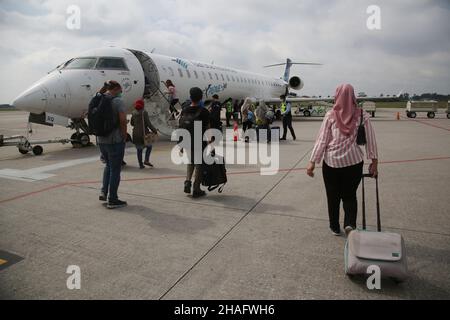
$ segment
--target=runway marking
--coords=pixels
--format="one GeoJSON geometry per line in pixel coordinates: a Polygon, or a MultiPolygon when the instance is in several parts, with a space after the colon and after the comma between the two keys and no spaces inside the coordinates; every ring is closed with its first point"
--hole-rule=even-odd
{"type": "Polygon", "coordinates": [[[434,124],[428,123],[430,122],[425,122],[425,120],[413,119],[411,119],[403,117],[401,118],[409,121],[418,123],[426,125],[443,130],[448,131],[450,131],[450,129],[448,128],[442,127],[434,124]]]}
{"type": "MultiPolygon", "coordinates": [[[[1,204],[24,198],[51,190],[67,186],[87,185],[92,184],[99,184],[102,182],[98,180],[92,180],[90,181],[83,181],[62,183],[50,186],[42,189],[27,193],[18,195],[7,199],[0,200],[0,204],[1,204]]],[[[427,161],[450,160],[450,156],[443,157],[439,157],[427,158],[404,160],[400,160],[384,161],[379,162],[380,165],[385,164],[393,164],[410,163],[427,161]]],[[[181,179],[185,179],[185,175],[181,175],[177,176],[168,176],[154,177],[144,178],[122,179],[121,182],[132,182],[145,181],[158,180],[181,179]]],[[[241,171],[239,172],[231,172],[227,175],[236,175],[259,174],[261,171],[241,171]]],[[[280,169],[279,172],[284,172],[288,171],[292,172],[305,171],[307,168],[296,168],[292,169],[280,169]]],[[[321,168],[319,165],[317,169],[321,168]]]]}
{"type": "Polygon", "coordinates": [[[30,182],[44,180],[52,177],[56,175],[48,173],[49,172],[61,169],[75,166],[92,162],[99,161],[99,154],[98,156],[93,157],[71,160],[40,167],[25,170],[11,169],[4,169],[0,170],[0,178],[10,179],[11,180],[26,181],[30,182]]]}

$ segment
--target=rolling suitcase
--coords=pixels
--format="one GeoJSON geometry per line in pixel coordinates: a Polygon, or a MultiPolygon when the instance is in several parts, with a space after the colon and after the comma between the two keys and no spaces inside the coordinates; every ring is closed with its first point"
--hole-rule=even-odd
{"type": "Polygon", "coordinates": [[[401,235],[395,233],[385,232],[381,232],[381,223],[378,186],[378,178],[376,178],[376,185],[377,231],[370,231],[366,229],[365,200],[364,178],[372,176],[369,174],[364,174],[362,178],[362,206],[363,230],[355,230],[350,233],[345,244],[345,273],[350,276],[355,275],[366,275],[368,271],[369,266],[379,266],[382,278],[390,278],[398,283],[407,280],[407,266],[405,246],[404,241],[401,235]]]}

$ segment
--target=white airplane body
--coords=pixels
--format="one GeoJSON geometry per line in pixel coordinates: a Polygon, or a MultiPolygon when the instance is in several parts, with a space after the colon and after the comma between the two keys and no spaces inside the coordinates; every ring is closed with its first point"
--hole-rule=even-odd
{"type": "MultiPolygon", "coordinates": [[[[254,101],[264,101],[271,104],[280,104],[280,95],[288,93],[289,89],[300,90],[305,83],[297,76],[290,77],[290,67],[295,64],[315,64],[313,63],[293,63],[289,58],[285,64],[272,65],[267,67],[285,65],[284,76],[280,78],[224,67],[130,49],[108,47],[88,51],[62,64],[38,81],[16,98],[12,104],[16,108],[30,112],[29,122],[47,125],[62,125],[76,130],[71,139],[72,144],[79,144],[83,146],[89,144],[89,128],[85,121],[90,100],[106,81],[115,80],[122,85],[124,102],[130,113],[136,100],[143,98],[153,124],[163,134],[169,136],[177,126],[177,121],[171,120],[164,82],[169,79],[175,84],[180,104],[189,98],[189,88],[198,87],[204,91],[204,101],[208,104],[214,94],[218,94],[222,102],[229,99],[238,100],[250,98],[254,101]]],[[[288,97],[289,102],[331,101],[335,98],[322,99],[288,97]]]]}
{"type": "MultiPolygon", "coordinates": [[[[180,102],[189,99],[189,89],[195,86],[204,90],[204,101],[212,101],[212,95],[218,94],[222,101],[228,99],[239,100],[249,97],[255,100],[273,99],[285,93],[287,84],[285,80],[245,71],[156,54],[127,49],[109,47],[89,51],[61,65],[37,82],[15,99],[12,105],[19,109],[28,111],[34,115],[47,115],[45,122],[49,122],[49,115],[71,119],[75,124],[74,129],[78,129],[77,122],[86,117],[89,101],[107,80],[114,80],[120,83],[123,89],[123,100],[131,112],[134,101],[143,97],[148,101],[160,102],[156,96],[162,96],[167,90],[162,82],[170,79],[175,84],[180,102]]],[[[304,83],[297,77],[293,77],[292,82],[297,84],[293,89],[300,89],[304,83]]],[[[168,128],[164,128],[163,133],[170,134],[168,128]]]]}

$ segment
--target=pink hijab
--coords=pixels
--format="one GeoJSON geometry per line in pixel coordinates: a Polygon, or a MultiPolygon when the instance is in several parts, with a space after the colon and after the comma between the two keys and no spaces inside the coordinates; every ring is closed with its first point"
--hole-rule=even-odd
{"type": "Polygon", "coordinates": [[[344,84],[339,86],[336,90],[335,97],[335,103],[332,110],[332,117],[336,120],[336,124],[340,131],[345,135],[349,135],[353,132],[356,127],[356,123],[354,120],[357,115],[357,102],[353,87],[349,84],[344,84]]]}

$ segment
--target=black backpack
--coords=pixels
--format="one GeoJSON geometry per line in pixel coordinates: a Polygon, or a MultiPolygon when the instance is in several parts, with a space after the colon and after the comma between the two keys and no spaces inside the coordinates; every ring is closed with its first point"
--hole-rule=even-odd
{"type": "Polygon", "coordinates": [[[199,109],[195,112],[187,112],[183,111],[179,121],[179,126],[180,128],[188,130],[191,134],[192,136],[194,133],[194,129],[195,121],[199,121],[199,117],[202,111],[200,107],[198,107],[199,109]]]}
{"type": "Polygon", "coordinates": [[[116,97],[112,97],[108,95],[105,95],[97,93],[91,100],[89,104],[88,115],[88,121],[90,133],[97,136],[106,136],[118,127],[118,119],[115,120],[114,118],[112,106],[112,100],[116,97]]]}

